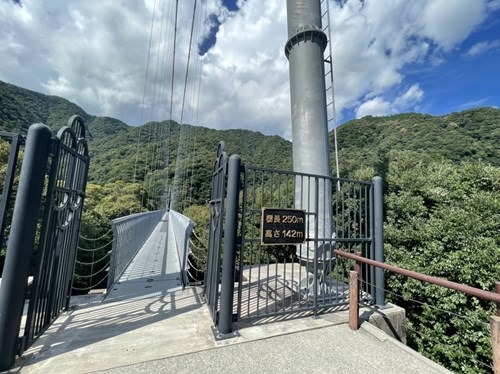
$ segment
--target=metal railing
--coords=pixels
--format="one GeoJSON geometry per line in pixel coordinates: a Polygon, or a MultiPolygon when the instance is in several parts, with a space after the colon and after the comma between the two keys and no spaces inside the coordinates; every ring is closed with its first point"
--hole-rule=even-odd
{"type": "Polygon", "coordinates": [[[219,285],[221,274],[221,261],[223,238],[223,229],[226,193],[227,177],[227,168],[228,158],[224,148],[224,142],[220,142],[218,148],[212,176],[210,211],[211,217],[210,221],[209,236],[207,256],[207,268],[204,285],[204,296],[210,311],[215,326],[218,322],[219,301],[220,295],[219,285]]]}
{"type": "Polygon", "coordinates": [[[169,226],[174,237],[177,252],[179,260],[182,279],[182,284],[185,285],[189,284],[188,269],[189,241],[194,224],[189,218],[175,211],[170,210],[168,215],[169,217],[169,226]]]}
{"type": "Polygon", "coordinates": [[[348,258],[356,261],[356,270],[350,272],[350,286],[349,295],[351,302],[349,308],[349,327],[353,330],[357,330],[359,326],[359,305],[358,301],[359,289],[359,283],[362,278],[361,271],[361,263],[383,269],[425,282],[433,284],[460,292],[482,299],[496,303],[496,315],[490,318],[493,352],[493,361],[495,374],[500,374],[500,282],[497,281],[495,285],[495,292],[491,292],[448,280],[432,276],[376,261],[365,258],[359,254],[347,253],[341,250],[335,249],[334,253],[342,257],[348,258]]]}
{"type": "Polygon", "coordinates": [[[166,210],[159,210],[157,211],[133,214],[128,216],[119,218],[111,221],[113,236],[113,240],[110,266],[108,274],[107,288],[108,292],[112,289],[113,285],[118,281],[127,267],[139,250],[149,237],[160,221],[166,215],[166,210]]]}

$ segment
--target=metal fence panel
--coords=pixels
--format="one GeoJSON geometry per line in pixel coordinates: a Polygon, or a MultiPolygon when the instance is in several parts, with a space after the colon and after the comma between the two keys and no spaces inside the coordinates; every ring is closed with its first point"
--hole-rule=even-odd
{"type": "MultiPolygon", "coordinates": [[[[360,253],[366,258],[372,259],[376,257],[383,260],[382,198],[380,177],[368,182],[240,165],[240,176],[230,183],[228,175],[228,160],[221,142],[218,150],[212,182],[210,234],[205,285],[205,295],[214,323],[219,329],[217,336],[222,339],[232,334],[231,320],[242,321],[252,318],[294,313],[301,315],[312,314],[348,306],[349,271],[355,267],[354,261],[335,256],[334,249],[339,249],[351,253],[360,253]],[[268,234],[279,238],[282,232],[263,229],[271,226],[263,219],[264,212],[295,212],[302,229],[292,231],[294,240],[269,240],[268,234]],[[233,246],[225,244],[227,233],[223,231],[224,217],[229,217],[238,224],[237,229],[238,240],[233,246]],[[232,264],[221,263],[222,246],[225,250],[236,251],[236,258],[232,264]],[[223,322],[220,296],[221,290],[225,295],[225,299],[232,299],[232,313],[224,308],[223,322]],[[239,204],[234,214],[228,216],[224,205],[226,198],[239,204]],[[230,186],[233,192],[236,186],[236,196],[226,196],[230,186]],[[375,198],[381,200],[374,204],[374,185],[378,186],[375,198]],[[235,285],[235,292],[228,297],[227,290],[232,290],[235,285]],[[318,216],[328,214],[327,219],[318,216]],[[292,242],[301,244],[282,244],[292,242]]],[[[383,274],[376,273],[370,266],[362,266],[362,277],[368,282],[364,282],[360,297],[368,302],[383,301],[383,295],[375,295],[376,283],[383,284],[383,274]]],[[[283,236],[291,234],[285,228],[283,236]]]]}
{"type": "Polygon", "coordinates": [[[16,168],[18,165],[18,160],[19,152],[25,141],[25,137],[19,134],[0,132],[0,138],[9,142],[10,146],[9,157],[8,157],[2,189],[2,194],[0,198],[0,248],[6,246],[7,237],[6,232],[9,208],[11,207],[13,198],[15,198],[14,193],[14,187],[16,168]]]}
{"type": "MultiPolygon", "coordinates": [[[[352,264],[337,258],[331,251],[337,247],[350,252],[362,252],[367,258],[372,258],[371,249],[372,238],[370,196],[372,183],[246,166],[244,170],[241,215],[241,241],[237,263],[239,270],[239,280],[234,311],[239,321],[249,318],[292,313],[317,313],[321,310],[348,304],[348,273],[352,264]],[[263,207],[270,208],[295,209],[306,209],[305,244],[283,245],[261,245],[261,227],[262,211],[263,207]],[[326,230],[317,225],[330,220],[318,220],[318,213],[331,211],[333,228],[326,230]],[[312,196],[331,194],[332,207],[322,206],[325,202],[318,199],[311,204],[312,196]],[[333,232],[332,237],[323,238],[318,235],[319,232],[333,232]],[[302,188],[310,193],[306,196],[295,192],[302,188]]],[[[369,276],[369,268],[364,268],[365,276],[369,276]]],[[[364,289],[366,295],[372,291],[364,289]]]]}

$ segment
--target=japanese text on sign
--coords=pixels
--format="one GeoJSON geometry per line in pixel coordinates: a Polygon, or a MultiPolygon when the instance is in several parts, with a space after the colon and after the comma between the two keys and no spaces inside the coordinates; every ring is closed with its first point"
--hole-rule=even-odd
{"type": "Polygon", "coordinates": [[[302,210],[288,209],[262,208],[261,241],[262,244],[300,244],[305,242],[305,211],[302,210]]]}

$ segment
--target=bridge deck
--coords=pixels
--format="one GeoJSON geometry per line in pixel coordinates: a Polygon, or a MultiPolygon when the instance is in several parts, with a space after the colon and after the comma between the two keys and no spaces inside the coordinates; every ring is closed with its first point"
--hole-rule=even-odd
{"type": "Polygon", "coordinates": [[[129,265],[119,280],[110,291],[106,297],[105,301],[114,301],[126,299],[140,298],[165,295],[171,292],[182,290],[181,266],[174,241],[174,234],[169,232],[169,228],[168,221],[165,219],[160,222],[129,265]]]}

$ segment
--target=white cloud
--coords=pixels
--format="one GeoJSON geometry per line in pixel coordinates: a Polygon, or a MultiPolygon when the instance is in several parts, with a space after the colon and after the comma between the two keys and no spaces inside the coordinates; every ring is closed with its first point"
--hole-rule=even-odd
{"type": "Polygon", "coordinates": [[[417,83],[412,85],[398,97],[394,101],[394,107],[396,111],[400,112],[405,111],[412,108],[424,98],[424,92],[417,83]]]}
{"type": "Polygon", "coordinates": [[[490,0],[487,4],[488,9],[493,12],[499,9],[500,9],[500,0],[490,0]]]}
{"type": "Polygon", "coordinates": [[[286,40],[286,13],[281,0],[273,0],[264,2],[248,1],[241,3],[241,10],[234,14],[221,25],[217,38],[217,44],[205,55],[202,82],[204,90],[209,89],[209,93],[203,96],[199,106],[203,114],[203,122],[219,128],[249,128],[267,133],[287,134],[290,115],[289,103],[288,68],[283,50],[286,40]]]}
{"type": "Polygon", "coordinates": [[[388,94],[405,81],[404,69],[408,64],[437,65],[443,62],[446,52],[459,45],[478,25],[486,15],[485,1],[469,0],[460,0],[451,2],[444,0],[425,0],[414,2],[403,0],[394,0],[381,5],[380,1],[350,0],[344,4],[335,2],[331,11],[333,43],[332,43],[335,67],[338,111],[355,107],[359,108],[360,98],[368,98],[371,106],[380,102],[371,102],[371,98],[388,94]]]}
{"type": "Polygon", "coordinates": [[[472,0],[456,0],[452,1],[446,0],[429,0],[424,8],[422,20],[423,34],[433,40],[438,46],[446,51],[450,50],[467,37],[485,18],[487,13],[486,4],[484,1],[472,0]]]}
{"type": "Polygon", "coordinates": [[[424,92],[418,84],[414,84],[400,93],[394,100],[390,102],[379,96],[366,100],[357,107],[356,112],[356,118],[361,118],[368,115],[377,116],[383,116],[413,110],[424,97],[424,92]]]}
{"type": "Polygon", "coordinates": [[[359,106],[356,111],[356,118],[361,118],[369,115],[374,116],[383,116],[389,114],[390,110],[390,103],[386,101],[380,97],[376,97],[367,101],[366,101],[359,106]]]}
{"type": "Polygon", "coordinates": [[[466,53],[466,57],[468,57],[473,58],[478,56],[500,48],[500,40],[493,40],[491,41],[486,41],[477,43],[472,46],[466,53]]]}
{"type": "Polygon", "coordinates": [[[490,99],[489,97],[485,97],[480,99],[466,102],[456,106],[455,106],[450,109],[459,111],[478,107],[485,106],[485,105],[490,99]]]}
{"type": "MultiPolygon", "coordinates": [[[[10,1],[0,1],[0,79],[12,83],[49,94],[61,95],[83,107],[89,113],[117,117],[133,125],[153,119],[167,119],[170,109],[171,60],[174,0],[154,0],[73,1],[53,0],[42,2],[35,0],[23,0],[22,8],[10,1]],[[147,81],[145,81],[151,21],[155,2],[156,6],[147,81]]],[[[407,65],[433,65],[444,61],[481,23],[490,12],[498,8],[499,0],[411,0],[350,0],[343,2],[330,0],[337,112],[340,117],[350,109],[358,115],[373,114],[387,114],[414,109],[424,98],[423,89],[417,84],[408,86],[407,65]]],[[[221,23],[215,45],[202,57],[191,55],[191,66],[195,70],[202,68],[202,87],[197,118],[195,108],[197,104],[196,83],[189,77],[183,121],[191,124],[198,118],[201,125],[218,128],[247,128],[290,138],[290,122],[288,66],[283,50],[287,38],[286,9],[283,0],[238,0],[239,12],[229,12],[220,0],[198,1],[200,18],[205,15],[202,5],[207,7],[206,15],[214,14],[221,23]]],[[[178,121],[180,117],[193,1],[180,1],[173,111],[174,119],[178,121]]],[[[196,25],[199,42],[208,35],[210,23],[196,25]]],[[[471,56],[492,47],[488,44],[471,48],[467,53],[471,56]]]]}

